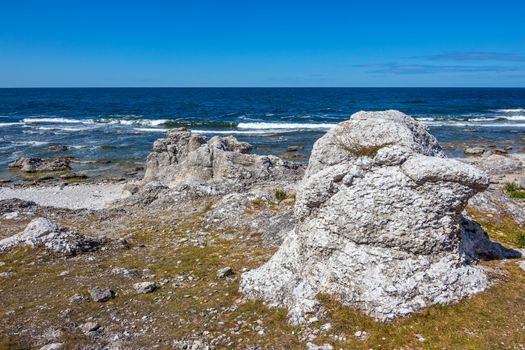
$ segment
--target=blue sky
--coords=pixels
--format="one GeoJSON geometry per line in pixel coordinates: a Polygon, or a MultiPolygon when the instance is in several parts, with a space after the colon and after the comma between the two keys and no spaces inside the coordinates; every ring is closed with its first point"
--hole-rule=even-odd
{"type": "Polygon", "coordinates": [[[123,1],[110,0],[58,1],[2,0],[0,5],[0,87],[113,86],[418,86],[496,86],[525,87],[525,1],[422,0],[414,1],[339,1],[251,0],[123,1]]]}

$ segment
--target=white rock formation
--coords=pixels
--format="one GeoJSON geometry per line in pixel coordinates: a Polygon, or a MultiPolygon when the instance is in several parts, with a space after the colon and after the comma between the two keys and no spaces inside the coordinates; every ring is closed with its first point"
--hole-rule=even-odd
{"type": "Polygon", "coordinates": [[[142,184],[155,182],[168,187],[173,187],[184,184],[207,183],[227,188],[240,187],[262,181],[272,181],[282,179],[291,180],[295,178],[299,180],[303,173],[302,167],[298,164],[286,161],[274,156],[263,156],[248,154],[252,148],[250,144],[244,142],[240,142],[233,136],[208,138],[202,135],[196,135],[183,128],[171,129],[167,134],[166,138],[157,140],[154,144],[152,153],[148,156],[145,174],[142,184]]]}
{"type": "Polygon", "coordinates": [[[270,306],[288,307],[291,323],[305,322],[307,314],[317,312],[320,306],[315,296],[320,293],[334,296],[344,304],[357,309],[383,322],[418,311],[432,304],[453,302],[483,290],[488,286],[487,276],[482,268],[474,264],[476,242],[474,229],[468,233],[469,242],[461,244],[463,211],[468,199],[488,186],[488,178],[475,167],[445,157],[436,139],[429,133],[424,125],[398,111],[379,112],[360,112],[353,115],[351,120],[338,125],[315,143],[306,173],[298,190],[295,211],[297,223],[274,256],[264,265],[242,275],[240,290],[249,297],[262,299],[270,306]]]}
{"type": "Polygon", "coordinates": [[[75,232],[62,227],[58,225],[54,222],[46,218],[36,218],[29,223],[23,232],[4,239],[0,240],[0,252],[11,249],[18,245],[26,245],[32,247],[44,247],[49,250],[57,253],[69,255],[74,255],[80,252],[95,250],[98,246],[98,242],[75,232]]]}

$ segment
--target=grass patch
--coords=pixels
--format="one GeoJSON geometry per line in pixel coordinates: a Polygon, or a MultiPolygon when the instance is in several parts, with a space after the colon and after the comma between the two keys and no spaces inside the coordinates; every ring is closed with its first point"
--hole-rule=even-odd
{"type": "Polygon", "coordinates": [[[484,213],[468,208],[467,210],[470,216],[482,226],[492,240],[495,240],[512,247],[521,248],[525,248],[525,229],[516,224],[510,217],[498,217],[498,222],[491,220],[490,216],[484,213]]]}
{"type": "Polygon", "coordinates": [[[286,199],[288,196],[286,192],[283,190],[279,189],[275,191],[275,194],[274,194],[277,201],[280,202],[286,199]]]}
{"type": "Polygon", "coordinates": [[[514,182],[509,182],[504,184],[503,189],[506,194],[511,198],[520,199],[524,199],[525,197],[525,191],[520,189],[518,185],[514,182]]]}

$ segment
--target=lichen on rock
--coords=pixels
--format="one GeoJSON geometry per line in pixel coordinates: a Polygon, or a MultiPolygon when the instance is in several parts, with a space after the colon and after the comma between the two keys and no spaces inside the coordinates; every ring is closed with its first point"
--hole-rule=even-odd
{"type": "MultiPolygon", "coordinates": [[[[473,242],[461,245],[463,216],[462,212],[469,198],[488,187],[489,179],[476,168],[456,160],[446,158],[440,146],[424,125],[398,111],[360,112],[353,115],[350,121],[339,124],[315,143],[306,173],[298,189],[295,207],[296,226],[288,235],[278,251],[266,264],[242,275],[240,290],[251,298],[264,300],[268,305],[288,308],[291,323],[304,323],[307,314],[318,312],[320,304],[316,298],[318,294],[331,294],[343,303],[382,321],[416,312],[430,305],[454,302],[485,289],[489,283],[483,268],[475,264],[476,252],[467,250],[480,246],[473,242]]],[[[468,236],[469,240],[476,240],[476,230],[470,230],[468,236]]]]}

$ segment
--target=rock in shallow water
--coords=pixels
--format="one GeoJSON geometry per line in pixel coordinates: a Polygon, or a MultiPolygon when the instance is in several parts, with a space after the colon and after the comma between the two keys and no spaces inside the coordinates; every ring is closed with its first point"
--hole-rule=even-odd
{"type": "MultiPolygon", "coordinates": [[[[331,130],[315,143],[306,173],[298,190],[295,212],[298,222],[278,251],[265,265],[242,275],[240,290],[250,297],[262,299],[271,306],[288,307],[291,323],[305,322],[307,314],[317,312],[320,306],[315,296],[320,293],[333,295],[344,304],[358,309],[379,320],[386,321],[418,311],[432,304],[453,302],[483,290],[488,286],[487,276],[482,268],[473,264],[475,254],[473,242],[461,245],[462,211],[471,196],[487,188],[489,182],[487,177],[475,167],[445,157],[436,139],[429,133],[424,125],[397,111],[361,112],[331,130]]],[[[475,231],[468,238],[476,241],[475,231]]]]}
{"type": "Polygon", "coordinates": [[[48,159],[34,158],[22,157],[15,160],[15,161],[9,164],[9,168],[18,168],[20,171],[28,173],[39,172],[45,172],[66,171],[71,169],[70,165],[71,161],[71,158],[67,157],[48,159]]]}

